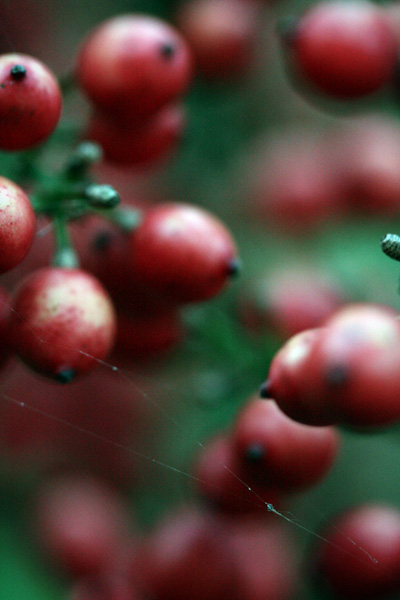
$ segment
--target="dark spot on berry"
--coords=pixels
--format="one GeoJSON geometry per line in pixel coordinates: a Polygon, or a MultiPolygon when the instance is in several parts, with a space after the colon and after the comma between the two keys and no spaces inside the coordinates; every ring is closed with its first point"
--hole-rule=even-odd
{"type": "Polygon", "coordinates": [[[244,456],[245,460],[252,463],[256,464],[260,462],[264,458],[266,453],[263,445],[258,443],[254,443],[249,445],[246,450],[244,456]]]}
{"type": "Polygon", "coordinates": [[[0,83],[0,88],[3,89],[5,89],[6,86],[3,82],[1,85],[0,83]]]}
{"type": "Polygon", "coordinates": [[[276,28],[277,33],[284,44],[290,46],[294,44],[296,40],[298,31],[298,17],[292,15],[283,18],[278,21],[276,28]]]}
{"type": "Polygon", "coordinates": [[[173,57],[175,53],[176,49],[175,45],[172,43],[165,43],[161,45],[160,51],[163,58],[169,59],[173,57]]]}
{"type": "Polygon", "coordinates": [[[268,379],[260,386],[259,391],[259,397],[265,399],[270,397],[270,382],[268,379]]]}
{"type": "Polygon", "coordinates": [[[340,364],[329,365],[325,372],[325,380],[327,384],[334,387],[343,385],[347,383],[350,375],[348,365],[340,364]]]}
{"type": "Polygon", "coordinates": [[[95,236],[93,240],[93,248],[96,250],[101,251],[105,251],[111,246],[113,238],[113,234],[108,231],[104,230],[99,232],[98,232],[95,236]]]}
{"type": "Polygon", "coordinates": [[[242,264],[241,265],[241,260],[238,258],[234,258],[229,261],[227,271],[228,275],[231,277],[237,276],[240,273],[242,264]]]}
{"type": "Polygon", "coordinates": [[[25,67],[22,65],[16,65],[11,68],[11,69],[10,73],[13,80],[18,81],[19,81],[25,78],[27,72],[25,67]]]}
{"type": "Polygon", "coordinates": [[[56,374],[56,380],[61,383],[67,383],[71,382],[75,375],[75,370],[73,369],[66,368],[61,370],[56,374]]]}

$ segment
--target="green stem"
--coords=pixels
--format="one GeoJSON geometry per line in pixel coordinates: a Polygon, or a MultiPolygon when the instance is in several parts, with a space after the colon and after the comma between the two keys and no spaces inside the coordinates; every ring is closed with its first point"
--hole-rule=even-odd
{"type": "Polygon", "coordinates": [[[52,262],[53,266],[65,268],[79,268],[79,262],[78,257],[73,247],[70,237],[66,220],[62,217],[54,217],[54,228],[56,244],[56,250],[52,262]]]}
{"type": "Polygon", "coordinates": [[[138,209],[128,208],[117,208],[113,209],[93,209],[91,212],[109,221],[126,232],[130,232],[136,229],[139,225],[142,219],[142,211],[138,209]]]}

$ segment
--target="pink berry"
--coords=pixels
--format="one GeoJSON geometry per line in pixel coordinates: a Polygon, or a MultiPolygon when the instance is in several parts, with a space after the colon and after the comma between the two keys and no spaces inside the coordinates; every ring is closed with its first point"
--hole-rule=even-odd
{"type": "Polygon", "coordinates": [[[19,264],[24,258],[28,252],[33,242],[36,228],[36,217],[28,197],[22,189],[11,181],[3,177],[0,177],[0,273],[4,273],[19,264]]]}
{"type": "Polygon", "coordinates": [[[4,54],[0,58],[0,148],[4,150],[24,150],[40,144],[53,132],[60,118],[62,103],[61,92],[56,79],[44,64],[32,57],[20,54],[4,54]]]}
{"type": "Polygon", "coordinates": [[[14,349],[21,359],[38,372],[68,382],[75,375],[86,371],[96,366],[96,360],[103,360],[110,350],[114,339],[115,327],[114,310],[108,295],[99,282],[90,274],[77,269],[66,269],[49,267],[34,272],[21,283],[15,294],[12,305],[13,311],[10,318],[10,333],[14,349]]]}

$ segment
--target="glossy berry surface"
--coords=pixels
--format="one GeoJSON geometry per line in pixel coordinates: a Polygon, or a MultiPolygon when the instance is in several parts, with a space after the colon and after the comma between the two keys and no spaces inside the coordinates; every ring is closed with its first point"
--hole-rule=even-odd
{"type": "Polygon", "coordinates": [[[340,423],[358,426],[377,426],[392,423],[400,418],[400,403],[398,393],[400,382],[400,327],[396,311],[388,307],[370,304],[356,304],[344,307],[327,320],[318,340],[312,349],[307,363],[304,368],[304,393],[310,398],[322,397],[340,423]]]}
{"type": "Polygon", "coordinates": [[[368,504],[355,507],[337,516],[332,523],[328,524],[322,533],[326,540],[318,544],[312,560],[314,574],[325,582],[338,598],[382,598],[392,592],[400,592],[400,576],[398,567],[400,559],[400,514],[396,508],[378,504],[368,504]]]}
{"type": "Polygon", "coordinates": [[[372,93],[388,83],[394,73],[397,46],[394,35],[378,7],[368,2],[339,2],[322,2],[310,9],[299,21],[294,34],[293,42],[289,42],[292,51],[295,65],[306,80],[319,90],[330,96],[342,99],[356,98],[372,93]]]}
{"type": "Polygon", "coordinates": [[[10,322],[11,338],[15,351],[21,359],[38,372],[58,379],[63,382],[69,380],[75,375],[86,371],[94,367],[97,359],[104,359],[110,350],[113,343],[115,331],[115,320],[114,311],[108,295],[97,280],[91,275],[78,269],[65,269],[48,267],[34,272],[22,281],[13,298],[10,322]]]}
{"type": "Polygon", "coordinates": [[[61,114],[62,98],[60,89],[55,77],[46,66],[36,59],[30,56],[19,54],[6,54],[0,56],[0,124],[1,128],[0,141],[0,148],[4,150],[25,150],[40,144],[51,134],[57,125],[61,114]]]}
{"type": "Polygon", "coordinates": [[[93,31],[82,44],[77,60],[76,75],[79,83],[94,105],[115,114],[123,113],[133,120],[139,116],[152,114],[162,107],[172,102],[184,93],[192,77],[191,56],[185,41],[169,24],[150,16],[127,14],[106,21],[93,31]]]}
{"type": "Polygon", "coordinates": [[[339,435],[333,427],[314,427],[300,424],[288,418],[272,400],[254,399],[247,403],[237,417],[233,433],[233,441],[236,452],[249,464],[249,469],[253,477],[257,480],[265,481],[282,489],[299,489],[313,485],[323,478],[329,471],[336,457],[339,443],[339,435]]]}
{"type": "Polygon", "coordinates": [[[184,204],[173,203],[155,206],[147,211],[139,227],[129,237],[128,258],[132,272],[138,282],[157,293],[178,303],[197,302],[212,297],[220,291],[237,268],[237,251],[231,235],[221,221],[203,209],[184,204]]]}
{"type": "Polygon", "coordinates": [[[323,327],[304,331],[289,339],[276,354],[271,363],[267,379],[261,389],[262,397],[272,398],[276,401],[280,409],[292,419],[305,424],[322,426],[336,424],[338,420],[337,416],[325,399],[324,394],[316,393],[309,385],[306,373],[306,369],[310,361],[310,356],[322,333],[323,327]]]}
{"type": "Polygon", "coordinates": [[[33,242],[36,228],[36,217],[28,197],[24,191],[17,185],[4,177],[0,177],[0,273],[4,273],[17,265],[24,259],[30,248],[33,242]]]}

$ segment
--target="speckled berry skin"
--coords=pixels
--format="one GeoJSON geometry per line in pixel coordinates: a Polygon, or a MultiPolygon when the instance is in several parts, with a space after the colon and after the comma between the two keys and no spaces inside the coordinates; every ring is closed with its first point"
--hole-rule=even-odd
{"type": "Polygon", "coordinates": [[[36,226],[36,217],[28,197],[22,189],[11,181],[3,177],[0,177],[0,273],[3,273],[11,269],[20,263],[26,255],[30,248],[34,238],[36,226]]]}
{"type": "Polygon", "coordinates": [[[237,251],[229,231],[217,218],[202,209],[186,204],[168,203],[156,206],[147,211],[141,224],[131,235],[128,256],[131,268],[138,282],[178,303],[197,302],[210,298],[219,292],[228,280],[232,267],[237,259],[237,251]]]}
{"type": "Polygon", "coordinates": [[[396,61],[397,46],[394,34],[377,6],[367,1],[347,2],[340,1],[324,2],[313,6],[300,20],[290,44],[295,64],[304,78],[321,91],[330,96],[340,99],[348,99],[360,97],[372,93],[388,83],[393,75],[396,61]]]}
{"type": "Polygon", "coordinates": [[[23,361],[38,372],[62,381],[69,380],[72,376],[87,371],[96,365],[96,359],[105,359],[113,343],[115,331],[115,316],[113,307],[107,293],[98,281],[90,274],[78,269],[66,269],[49,267],[34,272],[23,281],[15,294],[12,305],[13,310],[10,319],[10,335],[15,351],[23,361]]]}
{"type": "Polygon", "coordinates": [[[28,149],[39,144],[48,138],[57,125],[61,114],[62,104],[62,96],[59,86],[55,77],[47,67],[35,58],[20,54],[6,54],[0,56],[0,149],[10,151],[15,151],[28,149]],[[17,66],[25,68],[25,74],[18,73],[13,76],[12,69],[17,66]]]}
{"type": "Polygon", "coordinates": [[[91,33],[84,42],[77,58],[76,76],[79,84],[96,107],[115,113],[121,113],[133,117],[152,114],[162,107],[172,102],[184,93],[192,77],[192,62],[189,50],[183,38],[169,25],[158,19],[142,15],[126,14],[106,21],[91,33]]]}

